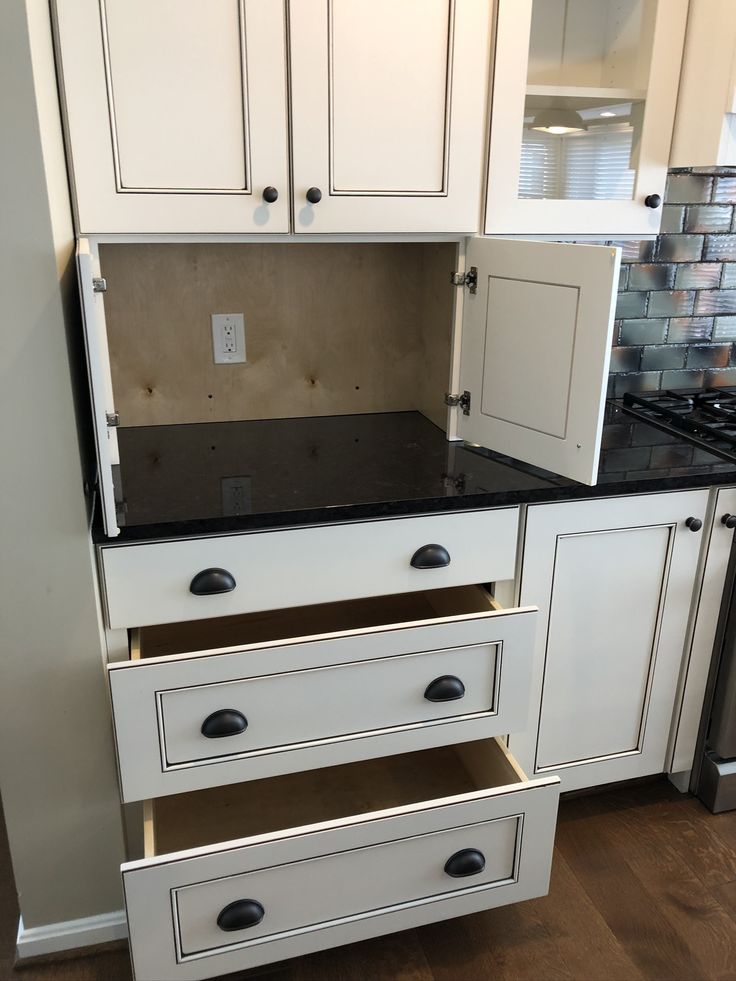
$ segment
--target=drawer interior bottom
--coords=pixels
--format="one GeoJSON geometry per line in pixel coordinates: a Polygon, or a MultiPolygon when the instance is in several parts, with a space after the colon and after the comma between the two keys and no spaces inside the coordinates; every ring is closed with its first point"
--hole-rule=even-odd
{"type": "Polygon", "coordinates": [[[498,740],[488,739],[314,770],[161,798],[147,802],[145,826],[145,854],[147,858],[154,856],[351,816],[525,782],[526,777],[498,740]]]}
{"type": "Polygon", "coordinates": [[[279,609],[236,616],[144,627],[134,632],[131,655],[134,659],[167,656],[196,651],[260,644],[350,630],[357,630],[455,616],[467,616],[499,608],[490,595],[482,586],[470,585],[402,594],[373,597],[327,604],[279,609]]]}

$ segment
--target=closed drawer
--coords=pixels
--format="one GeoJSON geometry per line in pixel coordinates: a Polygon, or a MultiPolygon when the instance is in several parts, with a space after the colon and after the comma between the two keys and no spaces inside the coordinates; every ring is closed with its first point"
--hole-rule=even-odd
{"type": "Polygon", "coordinates": [[[201,979],[540,895],[547,892],[559,790],[556,776],[529,782],[499,741],[487,740],[336,767],[154,801],[146,804],[146,858],[123,866],[133,962],[138,981],[164,978],[201,979]]]}
{"type": "Polygon", "coordinates": [[[132,633],[131,660],[108,667],[123,799],[130,801],[511,732],[526,726],[536,608],[501,610],[483,586],[464,586],[188,623],[143,628],[132,633]]]}
{"type": "Polygon", "coordinates": [[[100,557],[108,626],[114,629],[233,615],[291,605],[300,606],[354,598],[508,579],[514,576],[518,520],[518,507],[493,510],[270,531],[182,541],[100,547],[100,557]],[[200,595],[190,592],[195,576],[208,569],[224,569],[236,585],[228,592],[200,595]],[[412,558],[426,545],[439,544],[448,552],[449,565],[425,568],[412,567],[412,558]],[[284,596],[284,582],[289,584],[288,596],[284,596]]]}

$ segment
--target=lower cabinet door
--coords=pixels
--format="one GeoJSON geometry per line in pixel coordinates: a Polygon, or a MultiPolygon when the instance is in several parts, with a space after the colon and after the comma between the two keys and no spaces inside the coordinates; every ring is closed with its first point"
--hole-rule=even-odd
{"type": "Polygon", "coordinates": [[[559,774],[564,792],[665,771],[699,556],[704,535],[708,490],[693,491],[533,506],[527,512],[521,591],[522,603],[532,597],[540,609],[531,691],[530,726],[510,737],[509,746],[530,775],[559,774]]]}
{"type": "Polygon", "coordinates": [[[122,866],[135,976],[140,981],[207,978],[439,920],[543,895],[548,889],[559,789],[556,776],[529,781],[500,741],[491,739],[289,775],[147,802],[145,809],[145,859],[122,866]]]}

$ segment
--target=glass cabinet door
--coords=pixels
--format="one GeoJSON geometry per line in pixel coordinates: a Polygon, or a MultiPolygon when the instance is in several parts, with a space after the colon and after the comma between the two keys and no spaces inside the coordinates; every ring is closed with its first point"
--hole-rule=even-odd
{"type": "Polygon", "coordinates": [[[499,0],[491,125],[486,232],[548,234],[649,234],[658,231],[671,137],[687,9],[685,0],[499,0]]]}

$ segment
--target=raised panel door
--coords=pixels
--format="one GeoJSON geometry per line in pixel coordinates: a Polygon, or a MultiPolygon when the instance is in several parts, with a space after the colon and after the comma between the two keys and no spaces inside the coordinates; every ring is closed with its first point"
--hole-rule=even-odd
{"type": "Polygon", "coordinates": [[[485,140],[484,112],[489,48],[489,0],[301,0],[290,9],[290,49],[294,199],[294,230],[300,232],[458,232],[478,230],[482,159],[485,140]]]}
{"type": "Polygon", "coordinates": [[[531,726],[525,734],[511,736],[510,744],[523,766],[533,773],[558,773],[566,790],[664,772],[702,537],[687,526],[687,517],[705,518],[708,491],[702,491],[533,506],[527,516],[521,588],[524,603],[534,596],[540,610],[532,691],[531,726]]]}
{"type": "Polygon", "coordinates": [[[83,233],[256,232],[287,232],[289,207],[286,109],[284,4],[276,0],[77,0],[57,4],[56,15],[66,115],[79,230],[83,233]],[[262,194],[266,186],[277,188],[278,200],[266,202],[262,194]]]}

